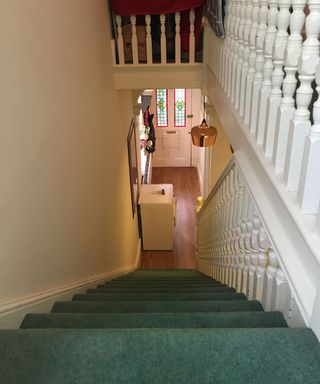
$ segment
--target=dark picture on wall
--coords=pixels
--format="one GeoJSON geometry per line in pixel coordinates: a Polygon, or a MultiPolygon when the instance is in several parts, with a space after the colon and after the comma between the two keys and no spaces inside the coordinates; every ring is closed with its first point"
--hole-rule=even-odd
{"type": "Polygon", "coordinates": [[[133,218],[135,213],[138,201],[139,195],[138,171],[137,153],[136,140],[136,133],[135,124],[132,118],[127,139],[128,153],[129,166],[130,180],[131,195],[132,205],[132,210],[133,218]]]}

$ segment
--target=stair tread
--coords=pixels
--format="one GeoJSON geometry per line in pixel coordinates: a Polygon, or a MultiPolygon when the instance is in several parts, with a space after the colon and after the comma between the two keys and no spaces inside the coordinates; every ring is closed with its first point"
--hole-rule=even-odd
{"type": "Polygon", "coordinates": [[[263,311],[261,304],[257,301],[236,300],[196,301],[189,301],[184,301],[179,302],[171,301],[135,301],[137,302],[123,301],[115,302],[111,301],[107,302],[103,301],[58,301],[53,305],[52,312],[83,312],[87,313],[92,312],[176,312],[213,312],[217,311],[221,312],[242,311],[263,311]]]}
{"type": "Polygon", "coordinates": [[[230,383],[245,384],[249,382],[263,384],[278,384],[290,381],[290,384],[318,384],[320,380],[320,353],[319,344],[311,329],[272,328],[266,329],[242,329],[126,329],[119,330],[91,329],[69,329],[5,330],[0,331],[0,377],[4,383],[42,384],[48,380],[52,383],[79,383],[94,384],[103,382],[114,383],[131,383],[148,384],[152,382],[163,383],[173,382],[188,383],[230,383]]]}
{"type": "Polygon", "coordinates": [[[207,328],[214,327],[218,328],[237,327],[244,327],[248,328],[255,327],[286,327],[287,325],[283,315],[279,312],[228,312],[206,313],[199,312],[197,313],[123,313],[118,314],[111,313],[107,314],[103,313],[90,313],[86,314],[76,313],[61,313],[27,314],[20,328],[207,328]]]}
{"type": "Polygon", "coordinates": [[[74,301],[131,301],[142,301],[149,300],[154,301],[158,300],[162,301],[167,300],[165,301],[198,300],[246,300],[246,296],[242,293],[226,292],[221,292],[219,293],[152,293],[100,293],[76,294],[72,297],[74,301]]]}
{"type": "Polygon", "coordinates": [[[128,282],[118,281],[112,281],[104,284],[104,285],[111,286],[118,286],[120,287],[135,286],[139,287],[158,286],[162,287],[167,286],[171,287],[170,286],[174,287],[183,286],[193,287],[200,286],[225,286],[225,284],[221,284],[214,281],[206,282],[189,282],[189,283],[184,281],[180,282],[175,281],[165,282],[158,282],[160,281],[155,282],[145,281],[132,282],[126,281],[128,282]]]}
{"type": "Polygon", "coordinates": [[[198,287],[190,288],[182,287],[166,288],[168,287],[160,288],[147,287],[137,288],[130,288],[106,287],[104,286],[96,288],[87,290],[87,293],[154,293],[195,293],[221,292],[235,292],[235,289],[230,287],[198,287]]]}

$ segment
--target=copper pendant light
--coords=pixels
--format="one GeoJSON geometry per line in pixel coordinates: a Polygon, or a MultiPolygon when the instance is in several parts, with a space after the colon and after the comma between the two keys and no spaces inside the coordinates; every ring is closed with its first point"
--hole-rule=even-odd
{"type": "Polygon", "coordinates": [[[191,133],[193,145],[200,147],[207,147],[211,146],[215,144],[217,134],[217,130],[214,126],[210,125],[210,127],[207,123],[205,119],[203,119],[200,125],[195,126],[191,129],[191,133]]]}

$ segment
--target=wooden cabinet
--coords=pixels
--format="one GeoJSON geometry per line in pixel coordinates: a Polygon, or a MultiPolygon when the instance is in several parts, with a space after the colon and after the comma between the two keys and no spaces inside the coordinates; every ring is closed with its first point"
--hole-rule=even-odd
{"type": "Polygon", "coordinates": [[[169,250],[173,249],[175,213],[175,201],[172,184],[143,184],[141,190],[139,201],[143,249],[146,250],[169,250]]]}

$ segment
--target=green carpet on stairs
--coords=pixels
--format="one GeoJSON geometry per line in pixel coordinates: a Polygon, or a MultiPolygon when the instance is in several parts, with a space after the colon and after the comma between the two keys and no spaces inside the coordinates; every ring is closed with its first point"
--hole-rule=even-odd
{"type": "Polygon", "coordinates": [[[250,312],[228,312],[206,313],[199,312],[187,313],[111,313],[104,314],[90,313],[62,313],[40,314],[30,314],[26,316],[20,328],[229,328],[281,327],[287,327],[286,321],[280,312],[250,312]]]}
{"type": "Polygon", "coordinates": [[[207,287],[206,288],[200,287],[189,288],[181,287],[168,288],[168,287],[163,288],[155,287],[143,287],[145,288],[129,287],[122,288],[118,287],[108,287],[110,288],[102,287],[88,290],[87,293],[126,293],[124,292],[131,293],[186,293],[202,293],[235,292],[235,289],[230,287],[222,287],[207,287]]]}
{"type": "Polygon", "coordinates": [[[262,311],[263,309],[259,301],[234,300],[218,300],[214,301],[210,301],[183,301],[179,302],[171,301],[143,301],[129,302],[121,301],[117,302],[111,301],[106,302],[102,301],[65,301],[57,302],[53,305],[52,312],[62,312],[95,313],[116,312],[120,313],[125,312],[134,312],[138,313],[145,312],[166,312],[170,313],[175,312],[217,312],[248,311],[262,311]]]}
{"type": "Polygon", "coordinates": [[[232,384],[320,384],[320,349],[318,340],[310,329],[289,329],[281,312],[264,312],[261,304],[257,301],[246,299],[245,295],[194,270],[179,270],[139,270],[88,290],[86,294],[75,294],[72,301],[59,301],[54,304],[50,313],[28,314],[23,321],[20,330],[0,330],[0,384],[100,384],[104,383],[157,384],[177,383],[232,384]]]}
{"type": "Polygon", "coordinates": [[[210,300],[246,300],[246,296],[242,293],[224,292],[219,293],[178,293],[174,294],[170,293],[118,293],[111,294],[113,293],[77,294],[72,297],[74,301],[142,301],[172,301],[195,300],[203,300],[201,301],[210,300]]]}
{"type": "Polygon", "coordinates": [[[0,376],[4,384],[59,384],[63,383],[74,384],[126,383],[135,384],[166,383],[181,383],[246,384],[250,383],[271,384],[320,384],[320,352],[318,342],[311,331],[307,329],[274,328],[262,329],[255,328],[247,329],[220,329],[123,329],[119,330],[87,329],[59,329],[5,330],[0,333],[0,376]]]}

